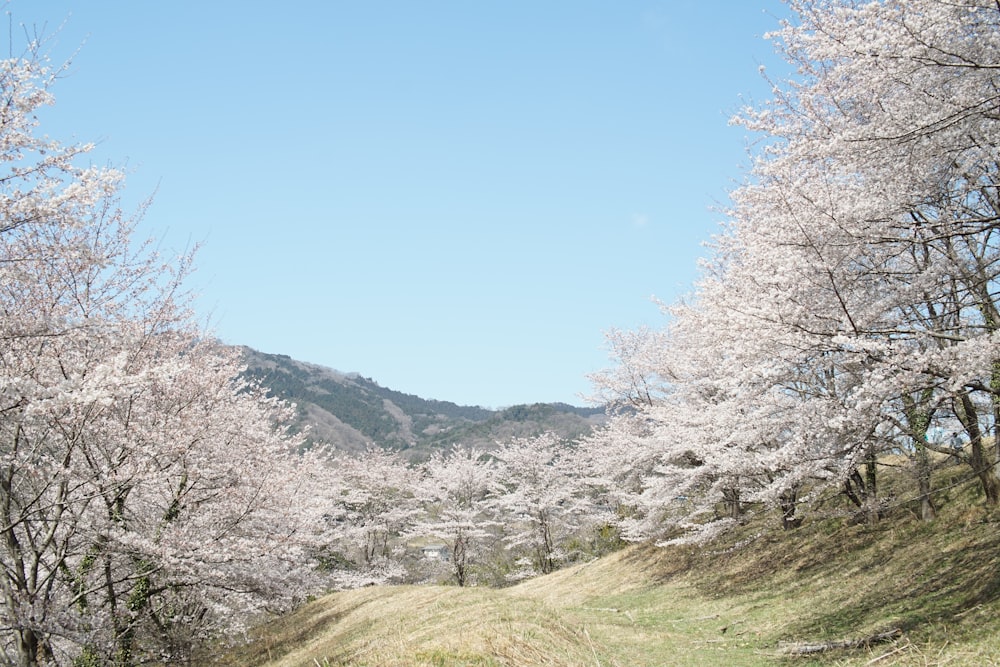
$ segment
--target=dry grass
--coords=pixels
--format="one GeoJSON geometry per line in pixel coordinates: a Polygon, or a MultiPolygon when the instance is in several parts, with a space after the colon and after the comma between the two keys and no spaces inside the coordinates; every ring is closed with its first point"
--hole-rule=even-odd
{"type": "Polygon", "coordinates": [[[288,666],[471,666],[640,667],[644,665],[773,665],[970,666],[1000,665],[1000,517],[967,503],[956,503],[931,526],[907,517],[905,508],[878,526],[858,526],[839,520],[809,523],[790,533],[768,531],[762,523],[748,525],[728,543],[700,549],[636,547],[503,590],[431,586],[375,587],[329,595],[261,628],[259,640],[226,656],[226,664],[288,666]],[[903,635],[892,642],[798,657],[788,655],[789,649],[806,642],[862,638],[890,628],[899,628],[903,635]]]}

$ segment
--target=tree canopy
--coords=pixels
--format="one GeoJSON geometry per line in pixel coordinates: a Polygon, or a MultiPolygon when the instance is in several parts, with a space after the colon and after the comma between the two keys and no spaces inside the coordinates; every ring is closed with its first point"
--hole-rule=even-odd
{"type": "Polygon", "coordinates": [[[307,546],[310,504],[303,493],[315,473],[278,424],[288,416],[287,408],[240,378],[239,352],[223,346],[194,324],[183,285],[192,257],[163,258],[133,235],[142,210],[130,216],[120,208],[121,171],[85,165],[90,144],[64,145],[39,133],[36,110],[54,101],[50,89],[58,74],[33,42],[22,56],[0,61],[0,238],[0,541],[0,659],[6,664],[130,664],[151,659],[173,662],[187,660],[195,640],[244,624],[258,609],[287,605],[314,589],[307,546]]]}
{"type": "Polygon", "coordinates": [[[601,451],[637,446],[644,451],[631,456],[643,466],[627,501],[637,511],[629,523],[636,536],[664,535],[680,528],[706,534],[755,506],[781,508],[789,526],[795,525],[795,506],[805,493],[840,487],[872,521],[881,514],[877,472],[880,459],[890,453],[909,457],[925,519],[934,517],[929,451],[963,462],[990,505],[1000,502],[997,443],[1000,424],[1000,350],[998,346],[998,223],[1000,16],[996,3],[974,0],[884,0],[789,0],[793,16],[770,36],[795,70],[793,79],[772,82],[772,99],[743,109],[732,121],[761,139],[745,184],[734,190],[725,228],[715,240],[695,291],[685,302],[664,306],[670,320],[663,329],[608,334],[617,367],[594,377],[599,390],[631,409],[593,443],[601,451]]]}

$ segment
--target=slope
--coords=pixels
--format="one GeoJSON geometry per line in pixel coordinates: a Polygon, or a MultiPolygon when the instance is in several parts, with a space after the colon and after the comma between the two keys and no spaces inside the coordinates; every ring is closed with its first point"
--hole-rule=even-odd
{"type": "Polygon", "coordinates": [[[428,586],[376,587],[331,594],[258,629],[256,642],[226,657],[231,665],[482,665],[640,666],[645,665],[760,665],[784,663],[846,665],[998,665],[1000,657],[1000,514],[967,508],[951,510],[931,525],[906,516],[872,526],[854,525],[843,519],[820,520],[788,533],[772,531],[775,520],[751,522],[725,541],[707,546],[636,547],[503,590],[428,586]],[[859,641],[888,632],[885,642],[839,649],[825,642],[859,641]]]}

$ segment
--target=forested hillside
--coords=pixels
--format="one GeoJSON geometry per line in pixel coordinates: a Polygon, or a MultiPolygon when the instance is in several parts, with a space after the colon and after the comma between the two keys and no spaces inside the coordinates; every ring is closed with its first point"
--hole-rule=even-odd
{"type": "Polygon", "coordinates": [[[522,405],[496,410],[422,398],[390,389],[356,373],[345,374],[329,368],[293,359],[285,355],[264,353],[241,347],[249,376],[257,380],[273,395],[296,405],[296,415],[292,424],[295,431],[304,431],[308,441],[330,443],[340,451],[362,451],[371,445],[406,452],[409,458],[424,458],[432,452],[458,444],[476,448],[491,449],[500,441],[516,437],[531,437],[546,432],[553,432],[568,440],[579,438],[604,421],[604,407],[581,408],[559,403],[522,405]]]}

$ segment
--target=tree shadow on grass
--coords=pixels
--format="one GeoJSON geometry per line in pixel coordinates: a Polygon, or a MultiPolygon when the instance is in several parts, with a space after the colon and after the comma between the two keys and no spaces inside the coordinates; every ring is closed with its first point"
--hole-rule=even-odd
{"type": "Polygon", "coordinates": [[[367,604],[368,600],[363,600],[352,606],[338,609],[334,611],[325,608],[323,599],[308,604],[295,611],[256,628],[251,642],[234,647],[225,652],[221,660],[217,658],[212,664],[248,667],[254,665],[262,665],[278,659],[298,648],[310,640],[323,635],[326,629],[334,625],[357,609],[367,604]]]}
{"type": "Polygon", "coordinates": [[[997,605],[1000,600],[1000,536],[993,525],[977,526],[973,534],[958,535],[950,531],[943,536],[954,535],[954,543],[941,546],[946,540],[933,540],[927,549],[918,544],[903,545],[894,553],[870,553],[855,577],[844,577],[842,584],[847,589],[836,608],[822,608],[787,629],[792,636],[826,638],[855,635],[869,631],[894,627],[908,634],[925,635],[948,627],[960,633],[968,612],[979,607],[997,605]]]}

